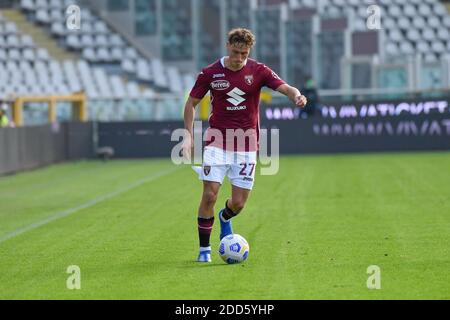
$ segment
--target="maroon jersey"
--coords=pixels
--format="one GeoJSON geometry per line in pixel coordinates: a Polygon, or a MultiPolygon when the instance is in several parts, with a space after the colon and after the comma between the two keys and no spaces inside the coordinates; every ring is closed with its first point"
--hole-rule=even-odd
{"type": "Polygon", "coordinates": [[[265,65],[249,58],[246,64],[240,71],[233,71],[225,67],[224,62],[224,58],[203,69],[198,76],[197,80],[190,94],[191,98],[202,99],[209,90],[211,94],[212,110],[209,119],[209,134],[214,129],[218,129],[223,135],[224,141],[218,141],[216,135],[213,139],[207,132],[207,140],[211,140],[206,144],[211,144],[225,149],[229,149],[229,139],[227,139],[227,129],[241,129],[246,132],[248,138],[245,143],[245,148],[236,142],[236,137],[233,150],[238,151],[252,151],[257,149],[257,144],[259,137],[259,108],[260,94],[262,87],[266,86],[274,90],[285,83],[278,75],[265,65]]]}

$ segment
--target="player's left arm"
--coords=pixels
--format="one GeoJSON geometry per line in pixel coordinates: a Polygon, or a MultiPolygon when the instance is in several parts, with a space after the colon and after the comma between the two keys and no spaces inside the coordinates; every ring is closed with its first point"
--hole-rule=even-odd
{"type": "Polygon", "coordinates": [[[287,84],[283,84],[275,90],[283,94],[289,98],[296,106],[303,108],[307,105],[307,100],[305,96],[301,94],[299,90],[298,89],[287,84]]]}

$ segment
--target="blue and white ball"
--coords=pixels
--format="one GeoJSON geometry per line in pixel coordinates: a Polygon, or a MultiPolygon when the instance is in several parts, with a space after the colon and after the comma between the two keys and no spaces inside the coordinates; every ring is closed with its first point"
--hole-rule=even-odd
{"type": "Polygon", "coordinates": [[[248,258],[249,250],[249,245],[245,238],[240,235],[236,234],[232,234],[223,238],[220,243],[219,248],[219,253],[221,257],[226,263],[231,264],[240,263],[244,261],[248,258]]]}

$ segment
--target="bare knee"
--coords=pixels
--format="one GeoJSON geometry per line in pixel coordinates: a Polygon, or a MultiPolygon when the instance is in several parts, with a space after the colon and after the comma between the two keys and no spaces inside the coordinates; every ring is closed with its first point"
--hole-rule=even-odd
{"type": "Polygon", "coordinates": [[[209,207],[210,206],[214,206],[217,200],[218,193],[213,190],[205,190],[203,193],[203,199],[202,199],[204,204],[209,207]]]}

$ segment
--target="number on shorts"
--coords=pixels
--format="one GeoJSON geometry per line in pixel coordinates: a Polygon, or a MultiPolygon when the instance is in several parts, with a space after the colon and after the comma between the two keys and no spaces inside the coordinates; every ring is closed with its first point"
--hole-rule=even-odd
{"type": "MultiPolygon", "coordinates": [[[[242,176],[247,176],[246,171],[247,168],[247,164],[245,163],[241,163],[242,168],[239,174],[242,176]]],[[[252,176],[254,171],[255,165],[255,163],[249,163],[248,166],[252,167],[251,168],[250,173],[249,172],[248,176],[252,176]]]]}

